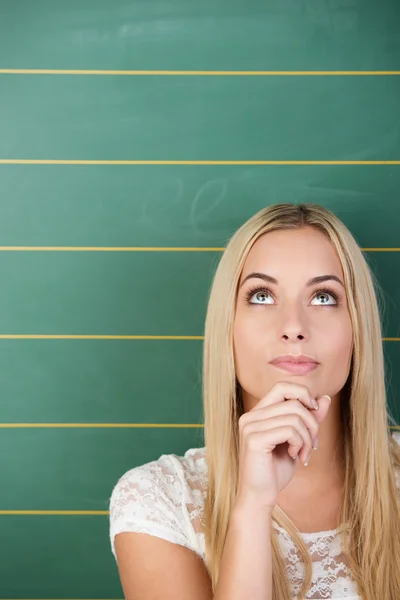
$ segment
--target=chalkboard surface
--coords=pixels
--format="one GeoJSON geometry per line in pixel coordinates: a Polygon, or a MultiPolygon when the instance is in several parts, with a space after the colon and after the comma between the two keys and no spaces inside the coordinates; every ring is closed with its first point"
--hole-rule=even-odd
{"type": "Polygon", "coordinates": [[[316,202],[331,209],[352,231],[377,276],[386,298],[382,314],[389,406],[400,424],[400,325],[400,121],[400,4],[395,0],[283,0],[166,0],[14,0],[0,0],[0,353],[1,366],[0,503],[0,599],[123,598],[108,538],[108,504],[113,486],[124,471],[168,453],[182,454],[190,447],[202,446],[201,361],[205,312],[212,276],[230,236],[243,222],[262,207],[279,202],[316,202]]]}

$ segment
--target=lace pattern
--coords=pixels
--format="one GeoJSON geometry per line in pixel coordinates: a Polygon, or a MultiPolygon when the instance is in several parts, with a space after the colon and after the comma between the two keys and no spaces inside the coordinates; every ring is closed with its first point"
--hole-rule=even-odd
{"type": "Polygon", "coordinates": [[[203,511],[207,481],[204,447],[187,450],[183,458],[173,455],[163,455],[157,460],[132,469],[123,475],[114,488],[110,501],[110,539],[113,553],[115,557],[114,537],[123,531],[132,531],[151,534],[192,549],[204,559],[205,553],[203,511]]]}
{"type": "MultiPolygon", "coordinates": [[[[189,548],[205,560],[204,515],[204,503],[207,485],[207,468],[205,458],[205,448],[188,449],[184,456],[162,455],[159,459],[132,469],[124,474],[115,485],[110,500],[110,538],[112,551],[116,559],[114,541],[116,534],[125,531],[146,533],[189,548]]],[[[342,551],[338,528],[330,531],[310,533],[301,533],[313,562],[313,575],[312,584],[306,595],[307,600],[337,599],[360,600],[356,586],[346,565],[342,551]]],[[[296,600],[304,577],[304,568],[297,554],[296,548],[286,530],[273,521],[273,525],[276,529],[282,554],[285,558],[287,575],[292,587],[293,599],[296,600]]],[[[400,489],[400,472],[396,471],[396,486],[400,489]]],[[[393,437],[400,446],[400,433],[393,433],[393,437]]]]}

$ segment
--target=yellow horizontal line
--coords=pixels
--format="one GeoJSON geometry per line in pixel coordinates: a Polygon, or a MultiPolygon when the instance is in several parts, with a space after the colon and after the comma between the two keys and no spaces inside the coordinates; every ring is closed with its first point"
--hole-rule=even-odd
{"type": "Polygon", "coordinates": [[[143,75],[206,76],[384,76],[393,76],[400,75],[400,71],[294,71],[281,71],[275,70],[261,71],[209,70],[204,71],[200,70],[97,70],[65,69],[0,69],[0,74],[26,74],[35,75],[39,74],[52,75],[124,75],[122,76],[143,75]]]}
{"type": "Polygon", "coordinates": [[[89,160],[67,159],[0,159],[0,164],[37,165],[400,165],[400,160],[314,160],[89,160]]]}
{"type": "Polygon", "coordinates": [[[161,424],[123,423],[0,423],[0,428],[204,428],[204,424],[171,424],[165,423],[161,424]]]}
{"type": "Polygon", "coordinates": [[[86,515],[109,515],[109,511],[85,511],[63,510],[0,510],[0,515],[86,515]]]}
{"type": "Polygon", "coordinates": [[[224,251],[226,248],[218,247],[72,247],[58,246],[54,247],[38,246],[0,246],[0,251],[80,251],[97,252],[101,251],[108,252],[155,252],[159,251],[166,252],[217,252],[224,251]]]}
{"type": "MultiPolygon", "coordinates": [[[[130,423],[0,423],[0,428],[204,428],[204,424],[152,424],[130,423]]],[[[398,426],[389,426],[389,429],[400,429],[400,425],[398,426]]]]}
{"type": "Polygon", "coordinates": [[[134,340],[203,340],[205,336],[184,336],[140,335],[67,335],[59,334],[61,335],[35,334],[0,334],[0,339],[105,339],[109,340],[113,339],[134,340]]]}
{"type": "MultiPolygon", "coordinates": [[[[0,334],[0,339],[77,339],[110,339],[133,340],[204,340],[204,336],[171,336],[153,335],[155,336],[147,335],[89,335],[39,334],[0,334]]],[[[400,338],[394,337],[390,337],[386,338],[382,338],[382,341],[400,341],[400,338]]]]}
{"type": "MultiPolygon", "coordinates": [[[[63,251],[86,252],[221,252],[225,251],[226,247],[113,247],[67,246],[0,246],[0,251],[63,251]]],[[[385,247],[383,248],[361,248],[362,251],[375,252],[400,252],[400,248],[390,247],[385,247]]]]}

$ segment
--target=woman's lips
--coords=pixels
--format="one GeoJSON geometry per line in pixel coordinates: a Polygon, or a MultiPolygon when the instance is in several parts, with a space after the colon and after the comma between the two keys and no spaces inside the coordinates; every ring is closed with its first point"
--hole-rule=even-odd
{"type": "Polygon", "coordinates": [[[293,362],[288,361],[286,362],[283,361],[278,363],[270,363],[276,367],[285,370],[297,375],[303,375],[308,373],[314,370],[318,367],[319,363],[313,362],[297,362],[299,363],[293,362]]]}

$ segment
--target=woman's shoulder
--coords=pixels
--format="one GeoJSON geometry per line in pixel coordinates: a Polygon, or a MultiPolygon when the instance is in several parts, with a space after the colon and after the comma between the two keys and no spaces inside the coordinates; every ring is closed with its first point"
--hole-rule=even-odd
{"type": "MultiPolygon", "coordinates": [[[[396,467],[398,468],[395,468],[395,473],[396,485],[399,490],[400,490],[400,467],[396,467]]],[[[400,431],[395,431],[393,432],[392,433],[392,437],[394,440],[399,446],[400,448],[400,431]]]]}
{"type": "Polygon", "coordinates": [[[199,484],[204,485],[206,478],[206,471],[205,448],[191,448],[182,455],[172,454],[163,454],[154,460],[135,467],[125,472],[119,479],[114,487],[113,494],[123,493],[128,489],[141,487],[148,491],[150,485],[157,486],[164,489],[164,491],[169,490],[172,494],[179,493],[177,485],[180,481],[183,486],[198,488],[199,484]]]}
{"type": "Polygon", "coordinates": [[[398,431],[396,431],[392,432],[392,437],[397,443],[400,447],[400,430],[398,431]]]}
{"type": "Polygon", "coordinates": [[[206,471],[205,448],[190,448],[182,456],[175,454],[164,454],[152,461],[135,467],[125,472],[114,486],[110,500],[110,535],[114,553],[114,536],[123,531],[133,531],[151,534],[191,548],[198,552],[199,546],[195,533],[200,531],[205,497],[207,476],[206,471]]]}

